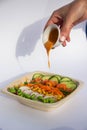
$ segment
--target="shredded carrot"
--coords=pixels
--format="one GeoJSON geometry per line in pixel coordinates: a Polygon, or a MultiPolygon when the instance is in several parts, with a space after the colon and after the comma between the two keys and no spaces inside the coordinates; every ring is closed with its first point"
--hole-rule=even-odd
{"type": "Polygon", "coordinates": [[[71,90],[71,88],[68,88],[66,84],[62,83],[61,83],[57,85],[57,87],[59,90],[63,90],[67,92],[70,92],[71,90]]]}

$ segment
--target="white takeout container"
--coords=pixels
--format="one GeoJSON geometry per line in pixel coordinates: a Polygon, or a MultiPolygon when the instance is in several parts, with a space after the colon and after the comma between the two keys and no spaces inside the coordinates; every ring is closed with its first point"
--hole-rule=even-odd
{"type": "Polygon", "coordinates": [[[59,26],[56,25],[56,24],[52,24],[48,26],[44,31],[42,35],[42,43],[44,44],[48,41],[50,32],[54,29],[57,29],[58,33],[58,36],[56,41],[53,47],[54,48],[60,45],[62,43],[59,41],[60,35],[60,30],[59,26]]]}
{"type": "MultiPolygon", "coordinates": [[[[60,107],[58,106],[60,106],[66,102],[66,101],[72,97],[74,97],[79,91],[82,87],[83,86],[83,82],[82,81],[73,79],[74,80],[78,82],[78,87],[70,94],[64,98],[59,101],[58,101],[55,103],[45,103],[38,101],[36,101],[22,97],[11,93],[11,92],[8,91],[8,88],[13,87],[15,84],[15,86],[21,83],[25,83],[23,82],[27,80],[30,81],[31,80],[34,73],[48,74],[53,75],[54,75],[54,73],[50,73],[39,71],[35,71],[37,72],[31,72],[20,78],[15,81],[14,81],[5,87],[6,88],[1,89],[1,90],[4,94],[8,94],[7,95],[12,97],[19,101],[19,102],[23,104],[39,110],[45,111],[49,111],[54,110],[58,108],[60,107]]],[[[72,79],[71,76],[70,78],[72,79]]]]}

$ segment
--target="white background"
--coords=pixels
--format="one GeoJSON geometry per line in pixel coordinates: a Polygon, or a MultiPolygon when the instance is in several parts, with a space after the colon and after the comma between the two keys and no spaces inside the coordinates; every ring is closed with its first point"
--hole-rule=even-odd
{"type": "Polygon", "coordinates": [[[26,73],[29,72],[38,70],[43,71],[51,72],[72,77],[83,81],[84,85],[83,87],[76,96],[72,98],[59,108],[52,112],[45,112],[33,109],[29,107],[25,106],[14,100],[0,93],[0,130],[20,130],[18,129],[25,130],[30,130],[28,129],[37,130],[87,130],[87,105],[86,101],[87,97],[87,44],[85,32],[85,22],[82,23],[73,28],[71,32],[71,42],[65,47],[60,46],[51,51],[50,55],[51,67],[49,70],[47,63],[47,55],[42,43],[42,34],[44,26],[47,20],[50,16],[54,10],[72,1],[62,0],[43,0],[45,1],[37,0],[38,1],[32,0],[0,0],[0,88],[4,87],[15,79],[16,79],[26,73]]]}

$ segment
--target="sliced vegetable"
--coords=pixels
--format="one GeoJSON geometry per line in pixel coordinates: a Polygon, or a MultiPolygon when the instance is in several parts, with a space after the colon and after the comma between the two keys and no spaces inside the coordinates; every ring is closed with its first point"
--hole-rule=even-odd
{"type": "Polygon", "coordinates": [[[69,89],[71,91],[73,91],[75,88],[76,90],[77,84],[72,81],[68,81],[70,82],[63,82],[59,85],[63,84],[67,85],[66,86],[65,92],[66,91],[69,89]],[[67,90],[67,88],[68,88],[68,89],[67,90]]]}
{"type": "Polygon", "coordinates": [[[57,77],[57,76],[54,75],[50,77],[49,80],[55,81],[55,82],[59,83],[59,81],[57,77]]]}
{"type": "Polygon", "coordinates": [[[66,83],[67,87],[73,90],[78,86],[74,83],[72,82],[66,82],[65,85],[66,83]]]}
{"type": "Polygon", "coordinates": [[[59,83],[64,82],[72,81],[72,79],[67,77],[63,77],[60,81],[61,82],[59,83]]]}
{"type": "Polygon", "coordinates": [[[31,100],[36,100],[36,95],[34,94],[33,93],[30,97],[31,100]]]}
{"type": "Polygon", "coordinates": [[[54,75],[58,78],[58,82],[59,84],[62,77],[59,75],[54,75]]]}
{"type": "Polygon", "coordinates": [[[38,100],[43,102],[44,101],[44,97],[42,96],[38,96],[37,98],[38,100]]]}
{"type": "Polygon", "coordinates": [[[45,80],[50,80],[48,79],[52,76],[48,75],[44,75],[42,78],[43,82],[45,80]]]}
{"type": "Polygon", "coordinates": [[[11,87],[13,88],[8,88],[8,91],[14,94],[16,94],[17,91],[16,91],[15,87],[11,87]]]}
{"type": "Polygon", "coordinates": [[[43,76],[43,74],[39,73],[35,73],[32,78],[33,79],[38,78],[42,78],[43,76]]]}
{"type": "Polygon", "coordinates": [[[23,93],[23,97],[30,99],[31,95],[29,94],[23,93]]]}
{"type": "Polygon", "coordinates": [[[56,102],[54,98],[48,98],[48,103],[52,103],[56,102]]]}
{"type": "Polygon", "coordinates": [[[25,80],[24,85],[27,85],[29,83],[26,81],[25,80]]]}

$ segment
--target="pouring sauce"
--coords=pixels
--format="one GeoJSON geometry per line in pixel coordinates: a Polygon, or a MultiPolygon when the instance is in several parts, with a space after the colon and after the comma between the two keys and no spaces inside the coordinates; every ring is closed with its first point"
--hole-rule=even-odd
{"type": "Polygon", "coordinates": [[[47,53],[48,59],[48,66],[50,69],[50,64],[49,55],[50,51],[53,47],[57,40],[58,36],[58,31],[55,27],[54,29],[52,29],[49,35],[48,40],[44,45],[45,48],[47,53]]]}

